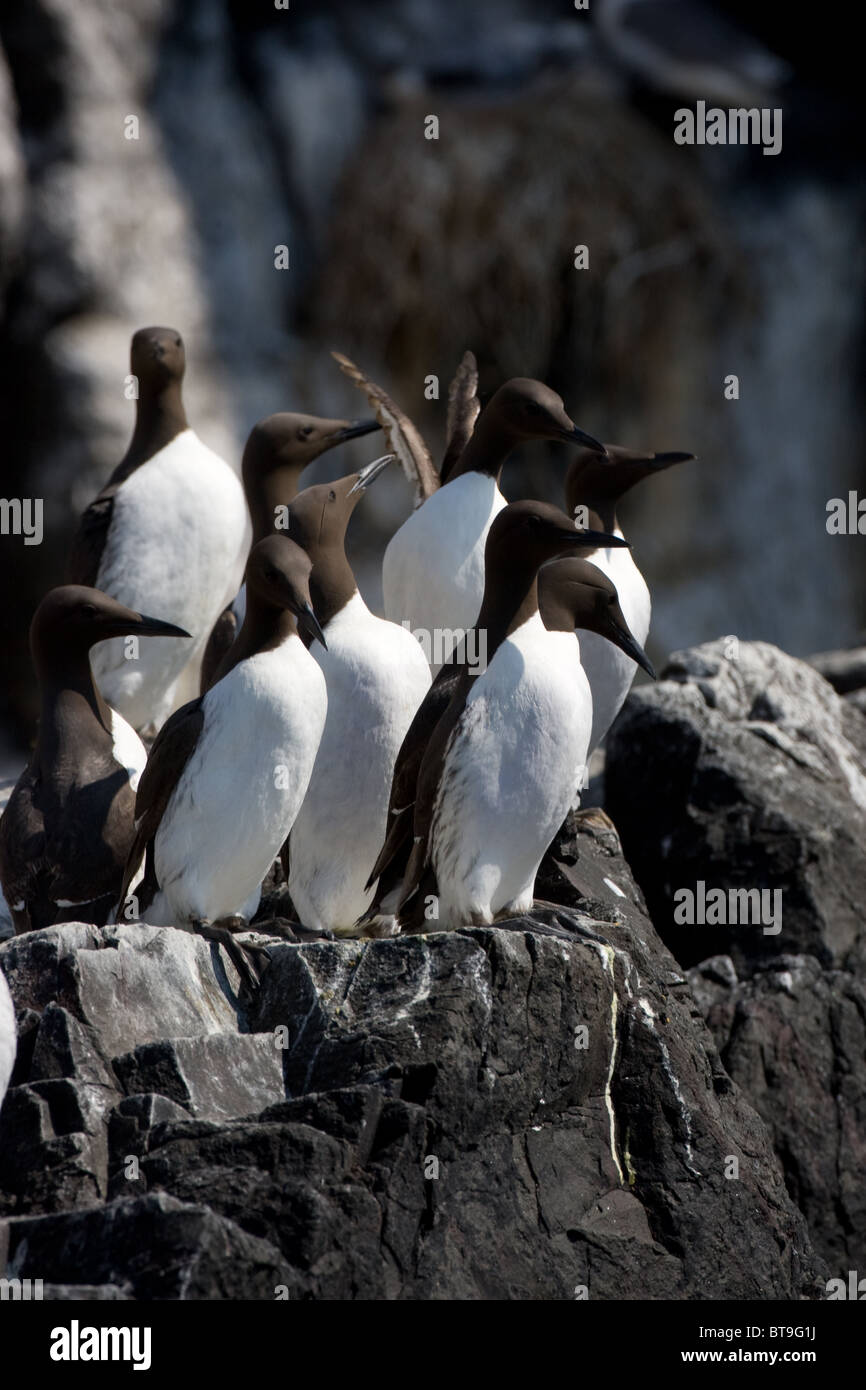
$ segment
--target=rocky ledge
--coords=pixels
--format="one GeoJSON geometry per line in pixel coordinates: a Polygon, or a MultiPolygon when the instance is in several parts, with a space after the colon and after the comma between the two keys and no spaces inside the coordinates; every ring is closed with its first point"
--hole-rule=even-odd
{"type": "Polygon", "coordinates": [[[489,927],[377,941],[288,940],[265,921],[243,939],[269,951],[259,990],[248,996],[222,947],[175,928],[70,924],[6,941],[0,955],[18,1012],[19,1058],[0,1121],[0,1250],[8,1277],[42,1278],[50,1298],[197,1299],[811,1299],[866,1254],[866,1211],[859,1182],[864,1153],[866,996],[855,969],[862,957],[853,902],[859,778],[864,775],[862,714],[810,668],[768,648],[740,646],[735,672],[715,645],[676,657],[657,687],[633,695],[610,742],[607,788],[632,863],[640,869],[656,925],[606,816],[571,817],[546,858],[533,913],[489,927]],[[722,954],[700,950],[711,929],[693,926],[688,974],[667,946],[671,889],[701,872],[715,884],[742,884],[744,853],[756,887],[782,885],[793,901],[778,936],[729,931],[722,954]],[[625,753],[641,771],[625,786],[625,753]]]}

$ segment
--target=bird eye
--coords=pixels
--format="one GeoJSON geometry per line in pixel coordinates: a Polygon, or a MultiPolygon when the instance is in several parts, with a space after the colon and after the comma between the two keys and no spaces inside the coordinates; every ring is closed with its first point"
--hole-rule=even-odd
{"type": "Polygon", "coordinates": [[[309,425],[299,427],[297,433],[297,437],[302,440],[309,438],[312,435],[314,426],[309,425]]]}
{"type": "Polygon", "coordinates": [[[96,606],[90,602],[86,602],[81,605],[81,610],[82,614],[88,616],[88,617],[95,616],[97,612],[96,606]]]}
{"type": "Polygon", "coordinates": [[[544,413],[542,407],[537,402],[531,401],[526,402],[526,408],[528,413],[535,416],[539,416],[544,413]]]}
{"type": "Polygon", "coordinates": [[[333,502],[337,500],[337,495],[335,490],[331,489],[328,494],[329,498],[329,501],[333,502]]]}

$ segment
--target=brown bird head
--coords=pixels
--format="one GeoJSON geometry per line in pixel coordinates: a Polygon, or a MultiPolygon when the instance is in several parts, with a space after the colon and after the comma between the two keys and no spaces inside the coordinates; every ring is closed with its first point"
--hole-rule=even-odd
{"type": "Polygon", "coordinates": [[[478,416],[473,433],[447,478],[447,482],[466,473],[479,472],[498,478],[505,460],[513,449],[523,442],[535,439],[546,439],[578,444],[603,456],[605,447],[577,426],[569,417],[560,396],[542,382],[527,378],[513,378],[498,389],[478,416]]]}
{"type": "Polygon", "coordinates": [[[631,633],[621,609],[616,588],[609,578],[588,559],[571,556],[556,559],[539,570],[538,583],[539,610],[546,627],[553,631],[571,631],[577,628],[596,632],[620,648],[655,680],[655,672],[646,654],[631,633]]]}
{"type": "Polygon", "coordinates": [[[176,625],[129,609],[98,589],[77,585],[67,585],[52,589],[41,602],[31,623],[30,642],[35,667],[40,678],[49,672],[61,671],[64,666],[81,660],[97,642],[111,638],[128,635],[190,637],[189,633],[176,625]]]}
{"type": "Polygon", "coordinates": [[[307,466],[328,450],[380,428],[375,419],[351,421],[327,419],[293,412],[280,412],[264,418],[252,428],[243,453],[242,476],[245,492],[253,521],[255,539],[260,539],[274,528],[275,507],[289,505],[297,494],[300,475],[307,466]]]}
{"type": "Polygon", "coordinates": [[[273,533],[255,544],[250,551],[245,573],[245,579],[251,606],[274,611],[288,611],[296,618],[299,629],[311,640],[316,639],[325,647],[325,639],[314,611],[310,591],[312,564],[309,556],[295,541],[284,535],[273,533]]]}
{"type": "Polygon", "coordinates": [[[491,651],[507,631],[512,631],[536,611],[538,604],[536,579],[540,567],[554,557],[578,550],[590,550],[609,545],[619,547],[628,545],[622,539],[598,532],[577,529],[571,519],[557,507],[540,501],[520,501],[507,505],[494,519],[487,538],[485,553],[485,591],[477,626],[488,629],[492,637],[491,651]]]}
{"type": "Polygon", "coordinates": [[[476,430],[485,422],[488,426],[511,435],[515,442],[532,439],[547,439],[579,444],[597,456],[604,456],[604,446],[573,423],[568,415],[560,396],[542,382],[528,378],[512,378],[499,388],[482,411],[476,430]]]}
{"type": "Polygon", "coordinates": [[[299,493],[289,507],[289,534],[309,555],[313,563],[311,591],[316,612],[323,627],[345,606],[358,590],[345,551],[345,537],[351,515],[367,489],[391,462],[395,455],[387,454],[367,465],[360,471],[329,483],[312,486],[299,493]]]}
{"type": "Polygon", "coordinates": [[[289,533],[312,557],[317,564],[326,551],[342,552],[349,521],[355,508],[367,489],[382,473],[395,456],[387,454],[367,465],[360,471],[328,483],[311,486],[298,493],[289,508],[289,533]]]}
{"type": "Polygon", "coordinates": [[[606,528],[613,525],[611,508],[621,496],[646,477],[665,470],[675,464],[693,460],[695,455],[684,452],[666,452],[656,453],[632,450],[608,443],[606,461],[600,460],[595,453],[584,448],[578,449],[570,465],[566,479],[566,508],[573,517],[578,506],[584,506],[601,517],[606,528]]]}
{"type": "Polygon", "coordinates": [[[158,393],[171,384],[180,385],[185,371],[185,351],[182,337],[175,329],[163,327],[146,327],[138,330],[132,337],[130,359],[131,372],[139,379],[139,396],[144,392],[158,393]]]}

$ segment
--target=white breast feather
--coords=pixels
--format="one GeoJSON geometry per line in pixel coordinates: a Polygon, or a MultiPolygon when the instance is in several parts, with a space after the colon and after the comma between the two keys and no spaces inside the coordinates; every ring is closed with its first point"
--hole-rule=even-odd
{"type": "Polygon", "coordinates": [[[155,867],[161,891],[143,917],[158,926],[193,917],[209,920],[236,913],[248,918],[258,906],[261,884],[294,821],[308,785],[325,720],[327,699],[323,674],[296,635],[276,649],[242,662],[204,696],[204,727],[196,747],[179,780],[155,838],[155,867]]]}
{"type": "Polygon", "coordinates": [[[307,926],[347,932],[372,899],[363,888],[385,836],[388,802],[395,760],[408,727],[430,684],[429,668],[417,641],[401,628],[372,615],[357,593],[326,627],[327,652],[316,644],[313,650],[328,683],[328,714],[309,789],[292,831],[290,851],[290,893],[302,921],[307,926]]]}
{"type": "Polygon", "coordinates": [[[172,709],[175,683],[189,660],[198,660],[213,624],[239,588],[252,531],[241,484],[233,470],[188,428],[131,475],[116,494],[112,519],[96,585],[132,609],[180,625],[192,634],[193,641],[175,638],[143,637],[138,640],[139,658],[129,660],[130,639],[118,638],[99,644],[92,650],[92,667],[104,698],[138,729],[152,722],[159,727],[172,709]]]}
{"type": "Polygon", "coordinates": [[[0,1106],[3,1101],[11,1075],[17,1050],[17,1032],[14,1006],[5,976],[0,967],[0,1106]]]}
{"type": "Polygon", "coordinates": [[[588,685],[581,669],[578,643],[573,634],[547,632],[537,614],[499,648],[485,674],[475,683],[445,757],[431,829],[431,853],[440,893],[440,924],[452,927],[472,920],[488,922],[506,907],[519,911],[529,906],[539,863],[574,799],[579,771],[585,761],[591,725],[591,703],[588,685]]]}
{"type": "MultiPolygon", "coordinates": [[[[580,632],[581,660],[591,688],[593,703],[593,726],[590,744],[591,753],[602,740],[626,699],[638,667],[632,659],[601,635],[590,632],[580,632]]],[[[615,585],[624,617],[635,639],[641,646],[645,645],[650,625],[651,607],[649,590],[629,551],[617,548],[604,550],[592,555],[592,563],[597,565],[615,585]]]]}
{"type": "Polygon", "coordinates": [[[386,616],[394,622],[410,621],[412,631],[421,630],[435,639],[437,630],[472,627],[478,615],[484,588],[484,546],[491,523],[506,502],[494,478],[471,472],[448,483],[413,513],[390,541],[383,560],[383,591],[386,616]]]}

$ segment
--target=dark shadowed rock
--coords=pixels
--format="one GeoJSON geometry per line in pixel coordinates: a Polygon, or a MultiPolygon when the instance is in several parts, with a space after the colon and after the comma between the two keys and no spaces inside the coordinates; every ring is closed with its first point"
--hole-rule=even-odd
{"type": "MultiPolygon", "coordinates": [[[[567,900],[493,927],[386,940],[270,943],[270,963],[240,1033],[223,1030],[144,1041],[112,1061],[111,1073],[133,1094],[122,1100],[105,1085],[100,1062],[116,1039],[118,1022],[82,1000],[103,999],[102,985],[82,989],[90,957],[159,953],[164,975],[124,962],[121,980],[147,979],[149,1019],[176,1017],[179,972],[188,967],[189,935],[175,930],[133,934],[112,951],[70,928],[73,951],[65,952],[63,927],[34,949],[49,952],[65,1003],[52,1006],[33,985],[31,957],[17,943],[9,983],[42,1009],[30,1068],[63,1073],[73,1062],[88,1079],[26,1076],[10,1093],[6,1197],[13,1265],[55,1284],[109,1284],[144,1297],[272,1297],[276,1283],[292,1298],[477,1299],[668,1298],[791,1298],[812,1296],[824,1272],[785,1185],[764,1124],[726,1073],[684,978],[659,940],[609,827],[601,819],[567,824],[544,871],[546,890],[567,900]],[[66,1176],[76,1163],[92,1175],[89,1189],[66,1176]],[[43,1173],[37,1192],[21,1173],[43,1173]]],[[[205,997],[223,997],[216,976],[201,981],[205,997]]]]}
{"type": "Polygon", "coordinates": [[[855,648],[817,653],[809,658],[809,662],[834,688],[840,695],[856,692],[866,687],[866,647],[860,646],[855,648]]]}
{"type": "Polygon", "coordinates": [[[51,1283],[128,1286],[135,1299],[271,1299],[276,1287],[288,1283],[291,1273],[273,1246],[248,1234],[203,1206],[189,1206],[163,1195],[122,1200],[91,1211],[12,1219],[8,1223],[8,1278],[45,1277],[49,1270],[51,1283]]]}
{"type": "Polygon", "coordinates": [[[107,1187],[107,1139],[101,1102],[88,1084],[64,1078],[14,1087],[8,1092],[0,1123],[0,1213],[29,1212],[49,1212],[92,1206],[105,1198],[107,1187]]]}
{"type": "Polygon", "coordinates": [[[856,967],[866,960],[861,897],[866,875],[866,727],[862,718],[809,666],[765,644],[725,638],[673,656],[657,685],[634,690],[609,735],[606,765],[606,803],[659,932],[681,962],[688,966],[714,954],[730,954],[741,973],[751,962],[793,952],[814,954],[824,965],[856,967]],[[698,881],[707,888],[781,890],[782,931],[771,935],[761,926],[676,925],[674,893],[684,888],[696,893],[698,881]]]}
{"type": "Polygon", "coordinates": [[[866,1199],[862,1178],[866,1163],[866,988],[846,971],[824,970],[813,956],[785,956],[747,980],[738,981],[729,958],[709,960],[689,973],[693,988],[715,1038],[726,1069],[743,1090],[768,1125],[792,1197],[807,1218],[811,1236],[835,1277],[847,1277],[847,1269],[866,1269],[866,1199]]]}
{"type": "Polygon", "coordinates": [[[131,1294],[115,1285],[110,1284],[92,1285],[70,1284],[45,1284],[43,1288],[43,1300],[48,1301],[87,1301],[130,1301],[131,1294]]]}

